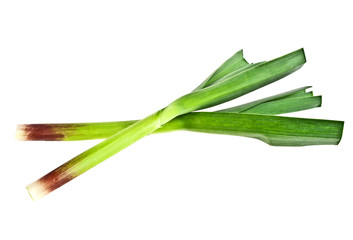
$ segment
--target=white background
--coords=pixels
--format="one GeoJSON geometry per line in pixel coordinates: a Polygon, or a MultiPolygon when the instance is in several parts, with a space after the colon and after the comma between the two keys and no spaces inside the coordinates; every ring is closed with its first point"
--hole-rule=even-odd
{"type": "Polygon", "coordinates": [[[1,156],[0,239],[246,239],[353,239],[353,184],[351,94],[352,84],[352,13],[348,1],[179,1],[174,3],[165,1],[1,1],[0,6],[1,156]],[[289,115],[291,116],[345,120],[344,135],[340,146],[284,147],[271,147],[257,140],[238,137],[184,132],[150,136],[145,138],[39,201],[32,202],[24,186],[100,141],[70,142],[21,142],[14,140],[16,124],[23,123],[111,121],[141,118],[165,106],[176,98],[192,90],[226,59],[240,49],[244,49],[244,56],[250,62],[269,60],[302,47],[306,50],[307,63],[301,70],[278,82],[222,106],[226,107],[311,84],[316,95],[323,95],[323,107],[289,115]]]}

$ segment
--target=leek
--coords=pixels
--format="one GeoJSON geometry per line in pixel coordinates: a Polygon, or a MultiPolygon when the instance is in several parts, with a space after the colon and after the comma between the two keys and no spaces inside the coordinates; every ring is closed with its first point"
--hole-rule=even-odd
{"type": "MultiPolygon", "coordinates": [[[[115,133],[137,122],[137,120],[125,121],[93,123],[78,123],[56,124],[24,124],[18,125],[16,134],[18,140],[33,141],[43,140],[48,141],[71,141],[80,140],[103,139],[110,137],[115,133]]],[[[321,96],[313,96],[312,92],[306,92],[307,86],[262,99],[238,106],[217,111],[217,112],[238,113],[248,113],[259,114],[274,115],[299,111],[321,106],[321,96]]],[[[187,116],[194,113],[188,113],[183,116],[181,121],[179,120],[180,116],[167,123],[161,128],[156,130],[154,133],[158,133],[179,130],[190,130],[186,127],[191,123],[185,124],[182,121],[189,121],[196,118],[188,118],[187,116]],[[177,124],[174,122],[180,122],[177,124]],[[182,129],[180,126],[184,126],[182,129]]],[[[203,120],[203,132],[209,132],[207,129],[207,121],[204,119],[197,119],[198,122],[203,120]]],[[[226,123],[222,123],[222,118],[217,121],[219,131],[226,123]]],[[[233,128],[230,134],[233,135],[238,130],[233,128]]],[[[226,126],[222,134],[227,134],[228,129],[226,126]]]]}
{"type": "Polygon", "coordinates": [[[181,115],[194,111],[217,105],[243,95],[273,82],[293,72],[301,67],[305,62],[305,57],[303,48],[281,57],[240,71],[238,70],[248,64],[245,60],[243,61],[242,53],[237,54],[220,67],[220,71],[216,70],[206,82],[209,86],[198,88],[192,92],[181,97],[170,104],[166,108],[162,109],[118,132],[100,143],[77,156],[26,187],[33,199],[37,199],[42,197],[75,178],[120,151],[142,138],[152,133],[174,118],[181,115]],[[218,72],[222,72],[216,77],[214,77],[218,72]]]}
{"type": "MultiPolygon", "coordinates": [[[[218,118],[230,125],[242,123],[234,134],[258,138],[270,144],[274,145],[284,141],[280,139],[285,138],[289,145],[306,139],[308,144],[313,144],[327,142],[334,145],[337,141],[337,128],[339,133],[342,122],[321,120],[310,120],[287,118],[254,114],[218,113],[194,113],[187,116],[187,113],[203,109],[223,103],[241,96],[278,80],[297,70],[306,62],[303,48],[271,61],[254,64],[249,64],[243,57],[241,50],[223,64],[208,78],[192,92],[181,97],[162,109],[141,120],[135,122],[129,126],[115,133],[105,140],[70,160],[26,187],[33,199],[37,199],[42,197],[68,182],[142,138],[160,129],[167,128],[170,121],[174,119],[175,122],[184,118],[182,128],[186,126],[193,131],[207,131],[222,134],[225,126],[218,129],[218,118]],[[315,124],[319,124],[326,127],[315,131],[315,124]],[[251,133],[250,127],[255,127],[255,132],[251,133]],[[288,138],[285,136],[292,134],[296,135],[288,138]],[[336,139],[329,141],[320,139],[336,139]],[[303,130],[298,133],[298,127],[303,130]],[[190,123],[187,118],[193,119],[190,123]],[[242,128],[246,130],[238,130],[242,128]]],[[[271,107],[266,106],[264,111],[270,111],[271,107]]],[[[256,103],[252,108],[259,107],[256,103]]],[[[232,127],[226,134],[235,127],[232,127]]],[[[274,109],[279,109],[278,105],[274,109]]]]}

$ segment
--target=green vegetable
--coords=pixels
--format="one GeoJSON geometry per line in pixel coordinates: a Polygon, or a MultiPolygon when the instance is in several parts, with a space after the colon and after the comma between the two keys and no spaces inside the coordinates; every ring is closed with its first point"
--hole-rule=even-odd
{"type": "MultiPolygon", "coordinates": [[[[274,145],[299,145],[303,142],[307,144],[337,144],[340,131],[343,126],[342,122],[332,121],[288,118],[248,114],[222,113],[193,113],[189,115],[184,114],[214,106],[236,98],[280,79],[300,68],[306,62],[303,48],[268,62],[263,62],[255,64],[250,64],[242,57],[242,50],[234,55],[222,65],[208,78],[192,92],[179,98],[164,108],[143,119],[136,122],[116,133],[100,143],[70,160],[33,183],[26,187],[33,199],[37,199],[49,193],[142,138],[154,132],[159,129],[168,128],[168,122],[174,119],[169,126],[179,123],[181,128],[185,127],[192,131],[198,131],[242,135],[257,138],[274,145]],[[318,130],[315,124],[322,126],[318,130]],[[227,123],[221,127],[220,122],[227,123]]],[[[281,106],[293,105],[293,102],[277,102],[270,103],[274,99],[262,104],[254,104],[246,106],[247,111],[258,111],[275,113],[284,111],[281,106]],[[272,104],[277,104],[275,108],[272,104]]],[[[304,99],[311,96],[302,92],[298,93],[300,101],[304,103],[304,99]]],[[[309,105],[307,101],[305,107],[309,109],[312,99],[309,105]]],[[[291,101],[289,95],[286,101],[291,101]]],[[[316,103],[322,99],[315,99],[316,103]]]]}
{"type": "MultiPolygon", "coordinates": [[[[115,133],[137,122],[137,120],[132,121],[126,121],[95,123],[79,123],[57,124],[32,124],[18,125],[17,132],[17,139],[22,140],[70,141],[77,140],[104,139],[110,137],[115,133]]],[[[297,89],[293,90],[239,106],[218,111],[217,112],[262,114],[273,115],[303,110],[321,106],[321,96],[313,96],[312,92],[306,92],[307,87],[297,89]]],[[[191,130],[187,127],[196,123],[190,123],[191,119],[204,122],[203,123],[203,132],[209,132],[207,129],[207,119],[203,119],[201,114],[201,119],[195,119],[194,117],[188,118],[189,115],[195,113],[189,113],[178,117],[167,123],[162,127],[156,130],[155,133],[165,132],[179,130],[191,130]]],[[[223,118],[219,118],[217,122],[219,131],[224,128],[223,134],[227,134],[229,127],[227,124],[222,122],[223,118]]],[[[237,128],[230,130],[231,135],[237,132],[237,128]]],[[[234,127],[240,126],[235,124],[234,127]]],[[[213,120],[210,124],[214,122],[213,120]]]]}
{"type": "MultiPolygon", "coordinates": [[[[179,128],[184,129],[189,131],[233,135],[255,138],[265,142],[270,145],[277,146],[294,146],[317,145],[335,145],[339,143],[342,136],[343,126],[343,121],[311,119],[287,117],[260,115],[256,114],[222,113],[216,113],[198,112],[182,116],[178,119],[174,119],[184,124],[179,128]]],[[[173,123],[178,125],[178,122],[173,123]]]]}
{"type": "MultiPolygon", "coordinates": [[[[193,112],[174,119],[154,132],[162,133],[180,130],[241,136],[255,138],[274,146],[296,146],[333,144],[334,145],[338,144],[342,136],[343,126],[343,121],[298,118],[263,115],[256,114],[211,112],[193,112]]],[[[59,126],[59,129],[66,134],[66,140],[84,140],[110,137],[114,133],[122,130],[139,121],[126,121],[124,122],[86,123],[78,124],[59,126]]]]}

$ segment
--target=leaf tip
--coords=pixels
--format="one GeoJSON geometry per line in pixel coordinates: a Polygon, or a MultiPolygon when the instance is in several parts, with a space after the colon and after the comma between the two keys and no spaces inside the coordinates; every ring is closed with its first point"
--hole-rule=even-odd
{"type": "Polygon", "coordinates": [[[341,123],[339,135],[337,142],[336,146],[337,145],[339,145],[341,141],[343,135],[344,125],[344,121],[341,121],[341,123]]]}
{"type": "Polygon", "coordinates": [[[299,53],[300,51],[303,57],[303,62],[306,63],[306,57],[305,53],[304,48],[300,48],[298,51],[299,53]]]}
{"type": "Polygon", "coordinates": [[[320,95],[321,96],[317,96],[318,100],[318,104],[317,107],[321,107],[322,105],[322,96],[320,95]]]}

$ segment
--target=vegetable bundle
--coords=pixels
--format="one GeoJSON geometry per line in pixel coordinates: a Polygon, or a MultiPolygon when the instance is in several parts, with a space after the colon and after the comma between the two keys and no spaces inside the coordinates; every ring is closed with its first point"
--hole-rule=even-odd
{"type": "Polygon", "coordinates": [[[304,87],[231,108],[226,109],[215,112],[194,112],[226,102],[241,96],[278,80],[299,69],[306,62],[303,48],[270,61],[250,64],[243,57],[243,52],[239,51],[224,63],[193,91],[177,99],[164,108],[141,120],[116,122],[96,123],[50,124],[30,124],[18,125],[17,132],[17,138],[21,140],[42,140],[61,141],[100,139],[106,139],[70,160],[26,187],[28,191],[34,200],[42,197],[75,178],[81,174],[142,138],[152,133],[168,132],[178,130],[234,135],[256,138],[271,145],[282,146],[299,146],[321,144],[338,144],[341,138],[343,130],[343,122],[339,121],[286,117],[274,116],[279,114],[304,110],[321,106],[321,96],[313,96],[312,92],[305,92],[310,87],[304,87]]]}

